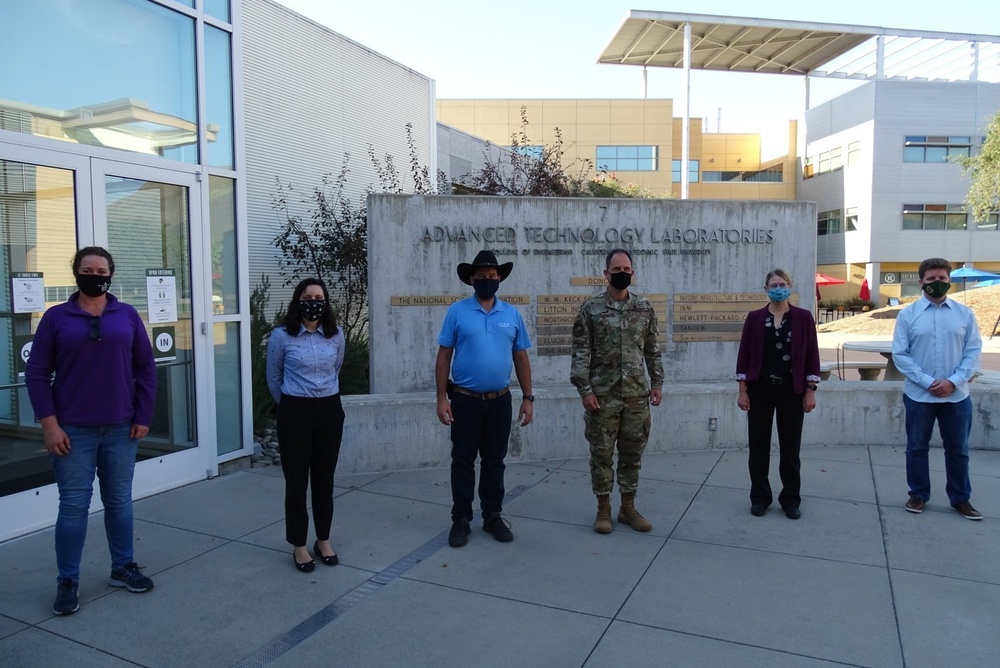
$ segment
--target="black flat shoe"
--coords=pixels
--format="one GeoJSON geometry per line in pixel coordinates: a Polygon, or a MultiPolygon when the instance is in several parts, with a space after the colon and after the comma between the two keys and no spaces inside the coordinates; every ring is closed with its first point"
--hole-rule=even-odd
{"type": "Polygon", "coordinates": [[[767,506],[760,504],[752,504],[751,509],[751,514],[758,517],[762,516],[766,513],[767,506]]]}
{"type": "Polygon", "coordinates": [[[794,520],[798,520],[801,516],[801,510],[797,507],[789,507],[784,509],[786,516],[790,519],[794,520]]]}
{"type": "Polygon", "coordinates": [[[295,557],[294,551],[293,554],[293,562],[297,570],[304,573],[310,573],[314,571],[315,565],[315,561],[311,559],[305,563],[299,563],[295,557]]]}
{"type": "Polygon", "coordinates": [[[314,544],[314,552],[321,562],[325,565],[330,566],[336,566],[339,562],[339,556],[335,553],[330,556],[324,556],[321,551],[317,540],[314,544]]]}

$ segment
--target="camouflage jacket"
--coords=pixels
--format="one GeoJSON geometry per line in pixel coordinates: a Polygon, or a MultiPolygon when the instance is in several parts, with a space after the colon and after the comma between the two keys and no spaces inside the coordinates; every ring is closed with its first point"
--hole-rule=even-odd
{"type": "Polygon", "coordinates": [[[592,393],[601,396],[639,397],[648,395],[651,389],[662,389],[664,374],[657,337],[657,320],[653,308],[646,298],[629,293],[627,301],[617,302],[607,292],[583,302],[573,327],[571,381],[582,397],[592,393]],[[645,377],[648,369],[649,383],[645,377]]]}

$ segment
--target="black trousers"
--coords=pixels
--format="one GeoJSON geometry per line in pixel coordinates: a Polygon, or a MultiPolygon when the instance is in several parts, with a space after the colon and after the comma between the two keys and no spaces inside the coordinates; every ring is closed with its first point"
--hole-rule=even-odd
{"type": "Polygon", "coordinates": [[[285,496],[286,540],[293,546],[306,546],[309,520],[306,497],[307,487],[311,487],[313,518],[317,540],[328,540],[333,516],[333,490],[334,476],[341,444],[345,416],[339,394],[320,398],[298,397],[283,395],[278,406],[277,427],[282,469],[286,483],[285,496]]]}
{"type": "Polygon", "coordinates": [[[483,518],[502,511],[502,503],[505,492],[504,484],[505,458],[507,452],[512,416],[512,395],[508,392],[494,399],[484,400],[456,393],[452,394],[451,405],[453,420],[451,427],[452,449],[451,482],[453,500],[452,519],[471,521],[473,516],[472,506],[475,486],[475,464],[477,455],[481,458],[479,490],[480,504],[483,518]]]}
{"type": "Polygon", "coordinates": [[[776,414],[780,457],[779,473],[783,488],[778,498],[779,504],[784,508],[797,508],[800,504],[800,457],[801,435],[804,418],[803,395],[795,393],[791,384],[773,385],[763,382],[747,383],[747,390],[750,402],[748,415],[749,470],[751,481],[750,499],[752,504],[771,505],[773,497],[768,477],[769,473],[770,449],[773,422],[776,414]]]}

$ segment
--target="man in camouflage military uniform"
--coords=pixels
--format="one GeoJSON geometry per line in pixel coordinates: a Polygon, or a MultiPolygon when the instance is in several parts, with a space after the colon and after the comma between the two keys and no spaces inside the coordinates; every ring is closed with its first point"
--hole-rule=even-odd
{"type": "Polygon", "coordinates": [[[649,405],[657,406],[661,403],[664,375],[657,338],[657,321],[652,306],[645,298],[630,293],[628,289],[633,276],[631,255],[625,249],[614,249],[607,256],[604,274],[609,284],[606,292],[583,303],[574,324],[571,381],[579,391],[585,411],[585,435],[590,445],[592,486],[599,502],[594,530],[599,533],[612,532],[610,496],[614,484],[613,458],[616,442],[618,449],[618,481],[622,504],[617,519],[637,531],[650,531],[651,525],[634,507],[642,453],[647,443],[651,423],[649,405]]]}

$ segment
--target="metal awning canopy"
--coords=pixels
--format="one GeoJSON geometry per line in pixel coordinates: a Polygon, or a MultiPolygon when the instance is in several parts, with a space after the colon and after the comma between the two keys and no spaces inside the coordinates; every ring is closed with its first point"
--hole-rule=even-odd
{"type": "Polygon", "coordinates": [[[598,63],[659,67],[683,68],[685,25],[691,25],[691,69],[857,79],[894,78],[914,78],[1000,82],[1000,36],[911,30],[784,20],[631,10],[599,57],[598,63]]]}

